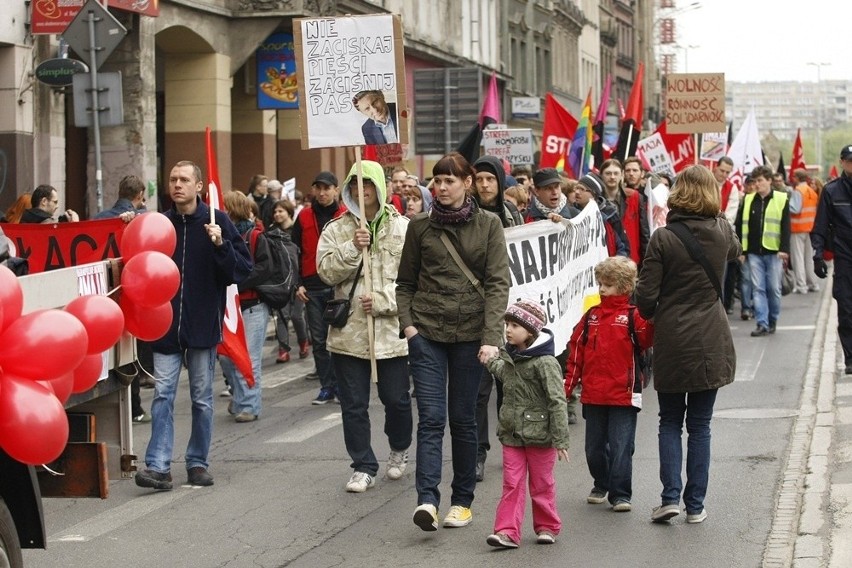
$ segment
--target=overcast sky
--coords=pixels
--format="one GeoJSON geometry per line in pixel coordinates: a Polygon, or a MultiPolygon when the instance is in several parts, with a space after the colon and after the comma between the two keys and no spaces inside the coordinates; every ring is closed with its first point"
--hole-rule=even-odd
{"type": "Polygon", "coordinates": [[[756,81],[789,80],[817,81],[817,68],[806,63],[830,63],[820,69],[821,79],[852,79],[852,21],[851,6],[840,0],[775,0],[771,2],[760,0],[699,0],[700,7],[693,9],[688,8],[696,0],[677,0],[678,9],[684,12],[675,15],[678,45],[691,46],[685,58],[683,49],[677,50],[678,72],[724,72],[728,81],[756,81]]]}

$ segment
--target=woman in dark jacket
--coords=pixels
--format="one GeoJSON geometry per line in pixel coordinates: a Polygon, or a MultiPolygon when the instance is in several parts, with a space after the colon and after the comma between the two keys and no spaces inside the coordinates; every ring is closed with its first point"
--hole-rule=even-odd
{"type": "Polygon", "coordinates": [[[410,369],[416,390],[419,420],[417,430],[416,484],[418,502],[413,521],[424,531],[437,531],[444,432],[448,420],[452,439],[453,482],[450,509],[443,522],[444,527],[462,527],[472,522],[470,507],[474,497],[477,438],[475,411],[482,369],[479,362],[495,357],[503,340],[503,315],[508,304],[510,280],[506,245],[502,225],[498,217],[480,209],[469,194],[475,175],[472,166],[457,152],[440,159],[433,168],[435,199],[430,212],[418,214],[409,223],[401,256],[396,289],[400,328],[408,340],[410,369]],[[442,240],[444,234],[476,281],[469,279],[442,240]]]}
{"type": "Polygon", "coordinates": [[[734,381],[735,371],[735,352],[726,313],[718,294],[727,264],[741,253],[740,244],[720,210],[719,192],[712,173],[704,166],[691,166],[679,174],[668,200],[667,228],[653,232],[635,292],[635,302],[642,316],[647,319],[654,318],[654,386],[658,393],[660,422],[659,430],[660,477],[663,485],[662,504],[652,511],[652,521],[663,522],[677,516],[682,492],[688,523],[700,523],[707,517],[704,508],[710,465],[710,426],[717,389],[734,381]],[[676,223],[686,227],[713,268],[709,275],[700,263],[692,258],[680,238],[671,229],[676,223]],[[682,449],[681,434],[685,418],[688,433],[686,470],[687,482],[684,489],[681,481],[682,449]]]}

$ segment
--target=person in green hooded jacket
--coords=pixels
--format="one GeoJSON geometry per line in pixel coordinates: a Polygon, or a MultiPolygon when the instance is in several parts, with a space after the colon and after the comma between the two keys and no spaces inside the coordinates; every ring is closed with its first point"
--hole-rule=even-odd
{"type": "Polygon", "coordinates": [[[337,389],[342,411],[344,439],[354,472],[345,487],[348,492],[361,493],[374,486],[379,467],[371,442],[369,407],[371,384],[371,367],[368,331],[368,313],[373,319],[375,357],[377,361],[377,390],[385,412],[385,426],[390,452],[387,463],[386,478],[392,480],[401,479],[406,469],[413,428],[409,377],[407,361],[408,349],[406,340],[400,337],[396,293],[396,279],[409,220],[386,202],[387,193],[384,172],[380,164],[372,161],[362,161],[363,195],[363,212],[358,200],[357,165],[353,167],[343,184],[341,197],[348,211],[327,224],[321,233],[317,255],[318,276],[334,289],[334,298],[347,298],[354,287],[349,317],[343,327],[329,327],[327,344],[338,381],[337,389]],[[369,269],[363,262],[364,253],[369,255],[369,269]],[[371,287],[368,294],[365,283],[368,277],[371,287]],[[361,217],[365,220],[366,228],[361,228],[361,217]]]}

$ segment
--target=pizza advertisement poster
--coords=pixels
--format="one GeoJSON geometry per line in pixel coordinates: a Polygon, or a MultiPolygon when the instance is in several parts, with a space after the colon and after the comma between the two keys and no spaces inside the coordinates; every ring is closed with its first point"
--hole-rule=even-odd
{"type": "Polygon", "coordinates": [[[298,96],[300,101],[301,145],[303,149],[365,145],[408,144],[408,112],[406,100],[404,59],[401,21],[398,15],[380,14],[373,15],[294,20],[294,39],[296,55],[298,96]]]}
{"type": "Polygon", "coordinates": [[[288,33],[276,33],[268,37],[259,47],[256,51],[256,75],[257,105],[259,110],[270,109],[292,109],[299,108],[296,65],[293,35],[288,33]]]}

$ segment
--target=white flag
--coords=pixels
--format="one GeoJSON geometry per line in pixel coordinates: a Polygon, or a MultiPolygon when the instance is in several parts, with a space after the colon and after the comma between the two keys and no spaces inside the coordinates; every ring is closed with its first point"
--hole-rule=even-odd
{"type": "Polygon", "coordinates": [[[742,188],[744,177],[752,171],[756,166],[763,165],[763,159],[756,119],[752,108],[734,139],[728,154],[734,163],[733,174],[729,177],[735,185],[742,188]]]}

